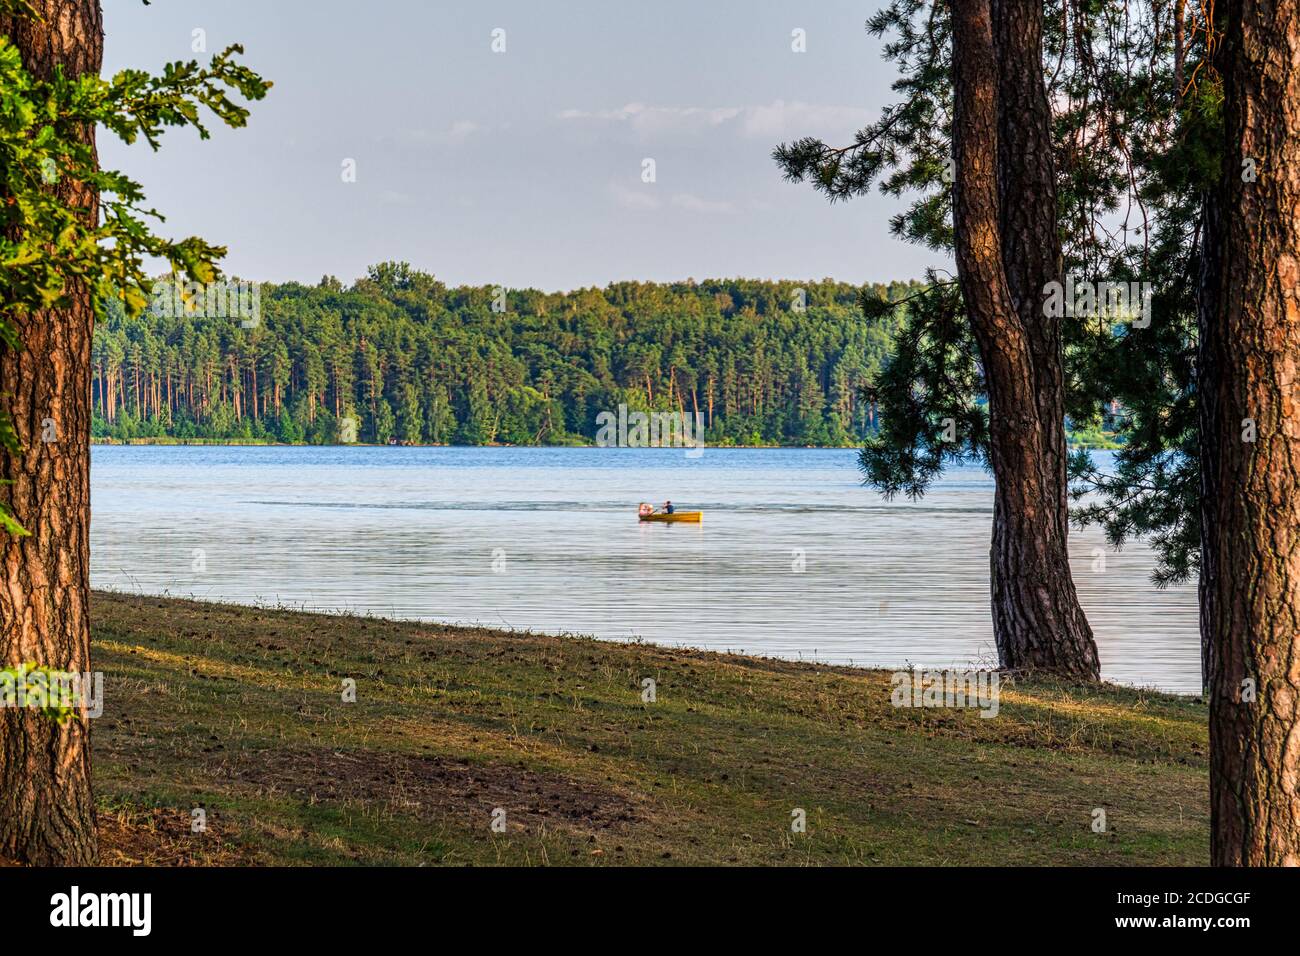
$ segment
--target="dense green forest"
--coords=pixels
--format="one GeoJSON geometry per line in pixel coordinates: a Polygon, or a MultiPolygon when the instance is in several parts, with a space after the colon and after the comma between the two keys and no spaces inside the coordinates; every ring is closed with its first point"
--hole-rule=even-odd
{"type": "Polygon", "coordinates": [[[859,304],[861,295],[899,300],[920,286],[903,282],[863,287],[830,281],[689,280],[671,284],[624,282],[565,293],[450,287],[402,263],[386,263],[348,287],[329,276],[313,287],[295,283],[261,286],[258,322],[208,316],[209,309],[149,309],[133,319],[115,302],[95,331],[93,347],[94,436],[115,439],[159,438],[331,443],[343,437],[340,421],[354,419],[359,442],[475,444],[583,444],[592,442],[602,410],[676,411],[703,416],[706,443],[717,445],[853,445],[876,429],[875,411],[860,392],[891,354],[898,318],[867,321],[859,304]]]}

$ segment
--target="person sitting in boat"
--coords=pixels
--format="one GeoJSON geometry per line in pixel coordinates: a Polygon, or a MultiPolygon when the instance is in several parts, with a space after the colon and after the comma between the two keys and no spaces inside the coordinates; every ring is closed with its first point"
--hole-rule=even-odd
{"type": "Polygon", "coordinates": [[[654,513],[654,509],[649,503],[642,502],[639,507],[639,515],[643,517],[650,515],[654,513]]]}
{"type": "Polygon", "coordinates": [[[664,513],[669,514],[674,514],[674,508],[671,501],[666,501],[664,507],[664,513]]]}

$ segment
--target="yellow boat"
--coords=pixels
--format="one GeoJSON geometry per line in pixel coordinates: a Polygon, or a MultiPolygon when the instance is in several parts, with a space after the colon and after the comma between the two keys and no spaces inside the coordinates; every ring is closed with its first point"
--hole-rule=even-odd
{"type": "Polygon", "coordinates": [[[672,513],[662,513],[640,514],[639,521],[677,522],[686,522],[699,523],[702,519],[702,511],[680,511],[672,513]]]}

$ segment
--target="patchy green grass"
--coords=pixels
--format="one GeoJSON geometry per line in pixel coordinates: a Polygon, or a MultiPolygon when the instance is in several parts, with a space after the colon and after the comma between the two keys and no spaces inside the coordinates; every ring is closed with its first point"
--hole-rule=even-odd
{"type": "Polygon", "coordinates": [[[1205,864],[1209,855],[1205,707],[1197,700],[1113,687],[1003,682],[999,716],[986,720],[973,711],[892,708],[888,673],[648,646],[98,593],[94,597],[94,666],[105,673],[105,711],[91,735],[107,862],[231,864],[994,864],[1205,864]],[[191,810],[206,808],[207,832],[190,834],[191,810]],[[641,679],[656,681],[657,703],[642,703],[641,679]],[[790,831],[795,808],[806,811],[806,834],[790,831]],[[1093,810],[1106,809],[1107,832],[1092,832],[1093,810]],[[495,809],[505,809],[506,833],[490,828],[495,809]],[[356,681],[356,702],[343,702],[343,680],[356,681]]]}

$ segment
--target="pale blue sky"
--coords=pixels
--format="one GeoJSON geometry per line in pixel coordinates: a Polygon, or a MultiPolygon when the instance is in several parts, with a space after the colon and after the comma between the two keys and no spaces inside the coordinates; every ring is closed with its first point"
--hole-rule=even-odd
{"type": "Polygon", "coordinates": [[[693,277],[835,278],[853,282],[913,278],[943,257],[890,238],[886,223],[897,204],[879,195],[832,206],[808,187],[784,183],[769,154],[776,143],[810,133],[843,143],[891,99],[892,70],[863,24],[878,3],[793,0],[524,0],[517,2],[478,0],[154,0],[106,0],[106,71],[192,58],[193,30],[206,30],[207,57],[236,40],[246,45],[245,61],[276,84],[243,131],[216,130],[208,143],[187,132],[168,134],[158,155],[101,136],[101,159],[141,180],[172,236],[194,234],[229,247],[226,270],[248,279],[317,281],[326,272],[350,282],[376,260],[405,260],[451,284],[498,284],[556,290],[626,279],[669,280],[693,277]],[[357,182],[345,184],[340,176],[344,158],[356,159],[357,182]],[[805,30],[807,53],[791,52],[791,31],[805,30]],[[655,159],[657,182],[642,183],[643,159],[655,159]],[[506,52],[492,52],[492,31],[505,30],[506,52]]]}

